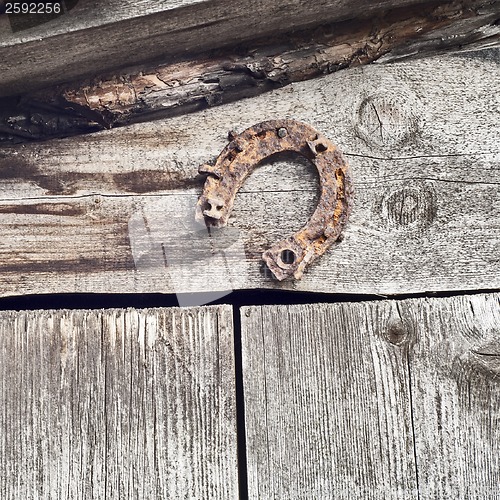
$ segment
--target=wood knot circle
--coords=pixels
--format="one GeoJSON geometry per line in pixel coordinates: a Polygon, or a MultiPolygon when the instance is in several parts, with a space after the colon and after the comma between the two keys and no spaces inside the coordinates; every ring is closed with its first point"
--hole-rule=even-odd
{"type": "Polygon", "coordinates": [[[400,147],[408,143],[415,142],[421,131],[421,119],[422,113],[420,103],[416,97],[408,93],[399,92],[390,94],[382,93],[374,94],[365,98],[360,105],[357,114],[356,134],[370,146],[386,148],[400,147]]]}
{"type": "Polygon", "coordinates": [[[392,191],[386,194],[382,202],[382,216],[394,227],[411,229],[416,228],[425,228],[431,225],[436,215],[437,209],[436,196],[432,186],[423,184],[419,185],[418,184],[411,186],[405,186],[395,191],[392,191]]]}
{"type": "Polygon", "coordinates": [[[408,341],[409,336],[409,332],[401,318],[397,317],[398,318],[394,317],[389,319],[386,330],[385,335],[388,341],[392,344],[398,346],[403,344],[408,341]]]}

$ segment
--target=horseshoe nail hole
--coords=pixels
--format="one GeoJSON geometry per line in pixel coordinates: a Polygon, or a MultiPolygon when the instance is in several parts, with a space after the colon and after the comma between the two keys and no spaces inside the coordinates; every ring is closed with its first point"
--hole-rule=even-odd
{"type": "Polygon", "coordinates": [[[315,146],[316,152],[319,153],[325,152],[328,148],[324,144],[320,143],[317,143],[315,146]]]}
{"type": "Polygon", "coordinates": [[[213,210],[221,211],[224,207],[225,206],[219,203],[219,204],[209,201],[207,201],[205,207],[205,209],[210,211],[213,210]]]}
{"type": "Polygon", "coordinates": [[[296,258],[295,254],[292,250],[286,249],[281,252],[280,257],[283,263],[286,264],[290,265],[294,263],[296,258]]]}

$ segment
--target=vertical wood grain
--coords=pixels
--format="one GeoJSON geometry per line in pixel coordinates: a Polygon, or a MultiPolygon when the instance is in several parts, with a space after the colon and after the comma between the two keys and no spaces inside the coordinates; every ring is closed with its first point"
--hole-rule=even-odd
{"type": "Polygon", "coordinates": [[[409,382],[406,360],[406,344],[389,343],[383,332],[400,321],[397,309],[386,302],[370,306],[366,304],[269,306],[244,308],[242,314],[242,335],[249,492],[252,499],[355,498],[371,499],[390,498],[416,498],[416,476],[411,425],[409,382]]]}
{"type": "Polygon", "coordinates": [[[474,499],[497,498],[500,481],[500,320],[499,293],[460,297],[360,303],[249,307],[242,310],[242,335],[248,470],[250,498],[391,498],[474,499]]]}
{"type": "Polygon", "coordinates": [[[46,499],[236,498],[238,489],[236,454],[236,428],[231,307],[222,306],[185,309],[7,312],[0,313],[0,496],[4,500],[41,498],[46,499]]]}
{"type": "Polygon", "coordinates": [[[418,475],[421,498],[478,500],[499,498],[500,492],[500,294],[490,294],[448,299],[404,302],[402,308],[409,321],[416,326],[416,343],[410,353],[411,382],[412,388],[416,451],[418,458],[418,475]]]}

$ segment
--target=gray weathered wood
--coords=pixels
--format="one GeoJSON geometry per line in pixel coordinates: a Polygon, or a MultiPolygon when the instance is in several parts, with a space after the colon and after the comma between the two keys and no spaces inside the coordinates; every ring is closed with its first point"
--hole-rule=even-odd
{"type": "MultiPolygon", "coordinates": [[[[4,33],[0,40],[0,95],[9,95],[101,72],[158,58],[164,61],[189,52],[202,51],[259,37],[264,37],[299,28],[312,26],[331,21],[379,14],[388,9],[420,4],[422,0],[382,0],[368,3],[357,0],[324,0],[320,2],[304,2],[300,0],[285,0],[242,2],[231,0],[181,0],[169,1],[103,0],[99,2],[92,0],[81,0],[70,12],[48,23],[17,33],[4,33]]],[[[498,2],[476,1],[472,3],[475,10],[493,13],[498,10],[498,2]]],[[[487,18],[482,26],[488,26],[495,18],[487,18]]],[[[9,25],[3,20],[0,29],[7,30],[9,25]]],[[[437,1],[436,8],[447,2],[437,1]]],[[[438,8],[434,17],[439,19],[440,13],[438,8]]]]}
{"type": "Polygon", "coordinates": [[[0,497],[4,500],[47,498],[55,499],[238,498],[233,344],[231,307],[222,306],[209,308],[133,310],[0,312],[0,497]]]}
{"type": "Polygon", "coordinates": [[[243,307],[241,316],[249,497],[257,499],[278,498],[361,498],[366,499],[395,498],[471,499],[496,498],[500,481],[500,333],[499,294],[442,298],[358,303],[243,307]]]}
{"type": "Polygon", "coordinates": [[[8,143],[70,136],[147,120],[174,116],[256,95],[288,84],[379,60],[392,61],[396,58],[417,57],[437,51],[459,52],[479,43],[489,44],[500,40],[500,26],[495,25],[498,15],[492,6],[487,9],[457,9],[456,2],[437,6],[433,4],[392,9],[382,15],[324,24],[320,27],[251,41],[243,46],[232,46],[216,52],[199,54],[180,61],[142,65],[138,68],[126,68],[114,73],[95,76],[91,79],[43,89],[0,104],[0,142],[8,143]]]}
{"type": "Polygon", "coordinates": [[[418,467],[420,498],[492,499],[498,496],[500,481],[500,294],[490,294],[456,298],[406,301],[401,304],[401,312],[415,342],[409,353],[409,365],[411,376],[413,419],[418,467]]]}
{"type": "Polygon", "coordinates": [[[384,328],[398,321],[399,315],[395,303],[364,303],[358,304],[244,307],[241,316],[249,499],[293,498],[417,499],[417,479],[412,436],[407,347],[391,345],[384,337],[384,328]]]}
{"type": "Polygon", "coordinates": [[[493,61],[468,58],[437,57],[425,60],[358,68],[293,85],[264,95],[177,118],[135,125],[87,136],[0,149],[0,291],[1,295],[66,292],[188,292],[273,287],[324,292],[393,294],[440,290],[500,288],[500,211],[499,96],[500,66],[493,61]],[[214,159],[226,144],[229,129],[240,131],[260,121],[289,116],[310,123],[338,144],[351,166],[355,191],[355,205],[342,242],[323,255],[298,282],[275,282],[261,270],[261,253],[278,239],[300,228],[312,213],[316,202],[317,178],[309,164],[288,159],[263,165],[252,174],[239,193],[228,227],[215,236],[194,225],[194,207],[204,181],[197,176],[197,166],[214,159]]]}

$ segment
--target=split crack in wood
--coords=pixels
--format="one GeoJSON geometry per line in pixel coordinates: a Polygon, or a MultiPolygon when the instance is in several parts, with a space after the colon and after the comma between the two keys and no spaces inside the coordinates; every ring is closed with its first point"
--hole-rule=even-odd
{"type": "Polygon", "coordinates": [[[306,267],[329,248],[340,236],[350,214],[353,194],[349,168],[337,147],[324,136],[309,125],[290,119],[267,121],[254,125],[240,134],[229,132],[229,143],[220,154],[214,166],[206,164],[199,167],[199,172],[207,175],[203,192],[199,199],[196,210],[196,220],[205,222],[208,227],[222,227],[226,225],[232,209],[236,195],[245,180],[259,163],[266,158],[285,151],[293,151],[308,159],[315,165],[319,174],[321,195],[315,211],[306,225],[296,233],[278,242],[262,254],[262,258],[275,277],[279,281],[290,278],[300,279],[306,267]]]}

